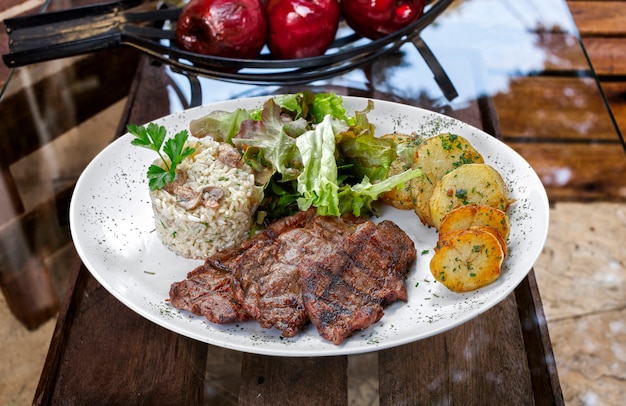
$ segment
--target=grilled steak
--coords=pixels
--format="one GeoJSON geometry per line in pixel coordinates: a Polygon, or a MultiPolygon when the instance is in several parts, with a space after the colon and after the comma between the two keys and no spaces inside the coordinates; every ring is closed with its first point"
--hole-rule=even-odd
{"type": "Polygon", "coordinates": [[[338,344],[358,330],[363,329],[382,318],[384,306],[398,300],[407,300],[405,281],[406,274],[416,258],[415,248],[409,237],[392,222],[384,221],[377,225],[362,218],[348,217],[341,218],[316,216],[312,210],[276,221],[262,232],[237,248],[219,253],[207,259],[204,265],[191,272],[186,280],[172,285],[169,298],[176,307],[206,316],[210,320],[218,323],[253,318],[264,328],[276,327],[286,337],[292,337],[311,320],[323,338],[338,344]]]}
{"type": "Polygon", "coordinates": [[[379,320],[383,315],[383,307],[397,300],[407,300],[407,293],[405,279],[407,271],[416,258],[416,253],[412,240],[393,222],[385,221],[377,225],[369,222],[359,225],[353,233],[342,241],[326,256],[317,258],[306,266],[301,266],[302,291],[305,308],[308,316],[322,337],[339,345],[345,338],[379,320]]]}
{"type": "Polygon", "coordinates": [[[210,321],[218,324],[249,320],[250,316],[234,298],[232,291],[232,273],[213,267],[208,261],[190,272],[185,280],[173,283],[170,288],[170,302],[177,308],[189,311],[194,314],[204,316],[210,321]]]}
{"type": "Polygon", "coordinates": [[[308,264],[313,258],[326,256],[332,251],[333,245],[340,242],[344,234],[350,232],[351,222],[333,217],[320,217],[309,214],[304,221],[295,221],[299,227],[283,227],[275,237],[254,245],[246,250],[232,262],[231,267],[234,277],[234,290],[236,299],[243,304],[246,311],[265,328],[275,327],[280,330],[285,337],[292,337],[309,322],[302,299],[301,275],[302,264],[308,264]]]}
{"type": "Polygon", "coordinates": [[[359,227],[358,231],[344,241],[341,252],[349,257],[352,267],[346,269],[344,278],[353,286],[360,291],[365,292],[381,301],[383,307],[398,300],[406,301],[408,299],[405,281],[408,271],[416,259],[416,251],[413,242],[403,230],[391,221],[384,221],[375,226],[372,222],[365,223],[359,227]]]}

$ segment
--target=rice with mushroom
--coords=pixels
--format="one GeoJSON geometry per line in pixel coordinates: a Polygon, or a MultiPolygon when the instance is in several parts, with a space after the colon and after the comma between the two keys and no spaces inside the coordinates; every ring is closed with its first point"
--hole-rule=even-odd
{"type": "Polygon", "coordinates": [[[209,137],[201,139],[190,137],[185,145],[196,149],[195,153],[181,161],[176,170],[176,180],[163,189],[150,192],[155,218],[156,231],[163,244],[175,253],[187,258],[196,259],[203,259],[221,250],[238,245],[248,236],[252,214],[255,209],[259,191],[255,184],[254,176],[250,167],[243,163],[238,152],[228,144],[219,143],[209,137]]]}

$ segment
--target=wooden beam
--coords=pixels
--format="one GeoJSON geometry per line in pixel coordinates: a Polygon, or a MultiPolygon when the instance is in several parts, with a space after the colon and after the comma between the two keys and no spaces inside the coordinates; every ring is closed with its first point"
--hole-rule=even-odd
{"type": "Polygon", "coordinates": [[[614,36],[623,36],[626,32],[626,25],[624,19],[626,15],[626,1],[574,1],[570,0],[568,3],[573,18],[580,33],[583,37],[591,35],[614,36]]]}

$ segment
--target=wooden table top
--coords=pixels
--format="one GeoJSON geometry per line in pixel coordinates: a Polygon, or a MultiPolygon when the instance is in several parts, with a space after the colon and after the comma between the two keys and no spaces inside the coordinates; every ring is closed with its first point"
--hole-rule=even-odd
{"type": "MultiPolygon", "coordinates": [[[[199,342],[160,327],[127,308],[94,279],[82,263],[73,269],[34,402],[41,405],[58,404],[346,404],[352,399],[351,390],[365,379],[373,383],[381,405],[445,404],[564,404],[542,306],[533,271],[506,299],[474,319],[447,332],[409,344],[364,355],[321,357],[275,357],[228,350],[199,342]]],[[[142,57],[132,83],[117,133],[123,135],[127,123],[145,123],[190,106],[193,92],[200,91],[203,103],[237,97],[303,90],[331,90],[341,94],[393,100],[437,111],[471,124],[508,143],[524,156],[542,154],[548,162],[561,145],[570,145],[588,136],[582,114],[594,124],[597,151],[590,156],[591,168],[601,167],[604,147],[617,142],[615,129],[576,36],[567,23],[542,12],[543,3],[521,6],[527,14],[501,12],[502,22],[495,28],[483,21],[472,7],[484,5],[481,0],[470,0],[454,6],[440,20],[441,24],[425,30],[423,35],[445,68],[460,95],[449,101],[411,44],[343,76],[318,83],[288,87],[227,84],[202,77],[199,89],[184,78],[146,56],[142,57]],[[534,43],[544,58],[538,65],[526,64],[528,57],[515,58],[511,53],[511,40],[521,52],[534,43]],[[547,134],[558,141],[545,147],[529,139],[530,133],[547,134]],[[456,37],[452,45],[447,38],[459,32],[456,28],[473,27],[467,38],[456,37]],[[575,102],[548,95],[567,91],[579,96],[575,102]],[[491,44],[495,31],[510,42],[491,44]],[[538,27],[557,26],[550,33],[538,27]],[[405,72],[416,72],[409,82],[405,72]]],[[[546,184],[551,197],[565,192],[573,196],[592,192],[579,185],[552,189],[546,184]]],[[[608,181],[618,174],[608,171],[608,181]]]]}
{"type": "MultiPolygon", "coordinates": [[[[145,404],[202,404],[207,401],[207,387],[212,387],[211,375],[220,376],[225,365],[214,360],[234,356],[239,379],[238,400],[240,404],[347,404],[351,380],[349,370],[350,358],[359,359],[359,355],[323,357],[279,357],[233,352],[187,338],[155,325],[124,306],[96,281],[83,265],[73,271],[71,286],[63,305],[36,397],[37,404],[71,403],[76,404],[114,404],[123,400],[145,404]]],[[[537,286],[532,271],[515,292],[486,313],[459,327],[434,337],[375,353],[380,404],[431,404],[455,402],[474,404],[486,399],[502,404],[562,403],[562,396],[537,286]]],[[[140,65],[120,127],[120,134],[127,123],[147,122],[166,114],[168,107],[162,92],[171,79],[163,66],[151,64],[146,58],[140,65]]],[[[498,135],[497,121],[490,98],[480,98],[449,114],[498,135]]]]}

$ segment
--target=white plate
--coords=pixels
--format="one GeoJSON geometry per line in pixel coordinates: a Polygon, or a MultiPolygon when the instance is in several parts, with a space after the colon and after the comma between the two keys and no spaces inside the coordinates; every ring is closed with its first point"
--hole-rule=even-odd
{"type": "MultiPolygon", "coordinates": [[[[432,336],[464,323],[500,302],[523,280],[539,256],[547,236],[549,209],[547,195],[537,175],[523,158],[506,145],[489,135],[469,125],[442,115],[406,105],[376,100],[374,110],[367,115],[375,125],[378,135],[395,131],[409,133],[413,131],[430,136],[449,131],[466,137],[483,156],[486,162],[498,169],[509,186],[511,195],[516,201],[509,210],[511,225],[509,252],[500,278],[488,287],[466,294],[452,293],[434,280],[429,271],[429,264],[437,237],[435,230],[424,227],[413,212],[385,207],[379,220],[390,219],[400,225],[415,242],[418,258],[407,280],[409,303],[398,302],[387,308],[383,317],[379,322],[347,339],[338,346],[321,339],[313,326],[309,326],[295,338],[283,338],[277,330],[260,328],[255,321],[230,325],[217,325],[173,307],[166,301],[171,283],[182,279],[201,262],[178,257],[163,246],[156,237],[145,172],[154,158],[154,151],[130,145],[132,135],[126,134],[103,150],[88,166],[78,180],[70,207],[70,226],[76,248],[83,262],[97,280],[112,294],[127,306],[149,320],[180,334],[215,345],[251,353],[281,356],[326,356],[367,352],[395,346],[432,336]]],[[[169,136],[187,127],[190,121],[217,109],[231,111],[238,107],[251,108],[261,106],[266,97],[221,102],[192,109],[155,120],[167,128],[169,136]]],[[[365,98],[343,97],[348,111],[361,110],[368,104],[365,98]]]]}

